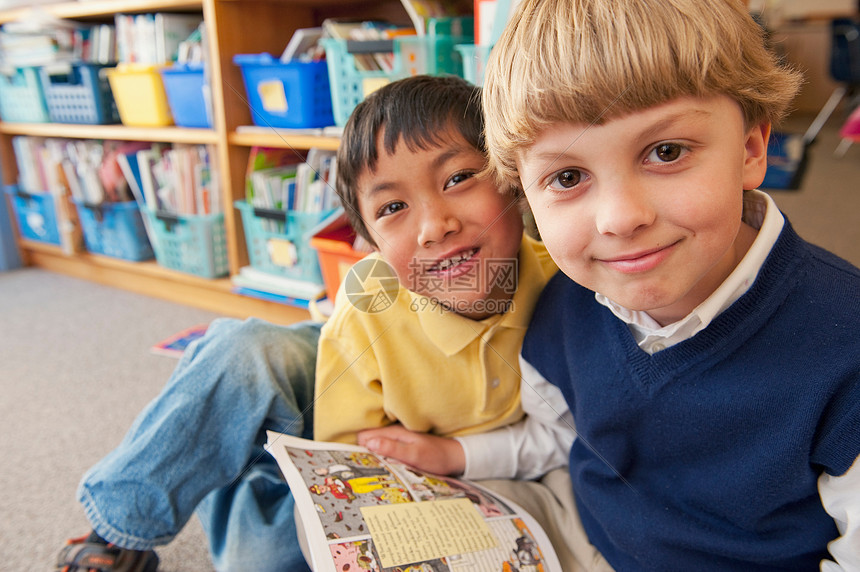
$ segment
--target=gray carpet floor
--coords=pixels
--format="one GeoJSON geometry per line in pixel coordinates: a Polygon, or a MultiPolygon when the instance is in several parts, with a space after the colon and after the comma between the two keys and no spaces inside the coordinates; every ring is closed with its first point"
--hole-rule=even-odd
{"type": "MultiPolygon", "coordinates": [[[[74,493],[83,472],[119,443],[137,413],[157,394],[176,364],[176,359],[150,353],[150,346],[191,325],[209,322],[218,315],[35,269],[21,269],[0,274],[0,488],[0,571],[52,571],[56,555],[67,538],[88,533],[89,527],[74,493]]],[[[175,542],[159,551],[163,571],[213,571],[200,525],[194,518],[175,542]]]]}
{"type": "MultiPolygon", "coordinates": [[[[0,272],[0,522],[0,572],[52,571],[56,553],[67,538],[87,533],[89,528],[74,494],[81,475],[119,442],[138,412],[156,395],[177,363],[174,359],[149,353],[151,345],[189,326],[210,321],[217,315],[35,269],[0,272]]],[[[860,265],[860,145],[854,145],[842,159],[834,157],[840,118],[835,114],[811,150],[811,162],[800,191],[775,191],[771,194],[803,236],[860,265]]],[[[174,543],[159,550],[164,571],[212,571],[204,539],[198,521],[193,520],[174,543]]],[[[813,118],[797,116],[784,129],[802,133],[813,118]]]]}

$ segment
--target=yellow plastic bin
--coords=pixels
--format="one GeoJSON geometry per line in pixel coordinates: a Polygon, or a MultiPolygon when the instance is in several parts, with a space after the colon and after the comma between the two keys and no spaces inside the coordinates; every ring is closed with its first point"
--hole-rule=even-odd
{"type": "Polygon", "coordinates": [[[108,77],[122,124],[130,126],[158,127],[174,125],[160,70],[165,66],[159,66],[148,64],[125,64],[119,64],[116,68],[107,70],[108,77]]]}

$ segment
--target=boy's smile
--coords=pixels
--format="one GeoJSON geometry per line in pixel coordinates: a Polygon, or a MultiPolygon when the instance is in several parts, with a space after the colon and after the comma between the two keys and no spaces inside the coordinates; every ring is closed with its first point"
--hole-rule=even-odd
{"type": "Polygon", "coordinates": [[[439,146],[412,150],[400,140],[392,155],[381,149],[375,170],[365,172],[359,179],[357,187],[361,215],[382,256],[392,267],[403,285],[410,290],[437,300],[447,308],[474,319],[479,319],[498,312],[487,300],[509,300],[514,292],[508,288],[488,286],[487,278],[496,275],[498,264],[514,269],[523,232],[522,216],[513,198],[500,192],[491,181],[474,177],[485,165],[485,156],[470,145],[454,129],[439,135],[439,146]]]}
{"type": "Polygon", "coordinates": [[[614,119],[601,125],[559,124],[547,128],[531,146],[521,151],[516,164],[545,246],[562,270],[575,281],[630,309],[646,311],[663,326],[683,318],[710,295],[737,265],[755,238],[755,231],[742,222],[742,190],[756,188],[765,176],[768,124],[745,128],[740,106],[724,95],[705,98],[683,98],[614,119]]]}

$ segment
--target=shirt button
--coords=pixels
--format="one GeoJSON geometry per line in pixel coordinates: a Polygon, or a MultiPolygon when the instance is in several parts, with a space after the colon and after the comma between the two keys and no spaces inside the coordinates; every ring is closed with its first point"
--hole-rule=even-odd
{"type": "Polygon", "coordinates": [[[490,384],[492,388],[498,388],[500,384],[500,380],[498,378],[494,378],[491,382],[490,384]]]}
{"type": "Polygon", "coordinates": [[[664,344],[660,343],[654,343],[651,348],[653,353],[655,353],[663,350],[667,347],[664,344]]]}

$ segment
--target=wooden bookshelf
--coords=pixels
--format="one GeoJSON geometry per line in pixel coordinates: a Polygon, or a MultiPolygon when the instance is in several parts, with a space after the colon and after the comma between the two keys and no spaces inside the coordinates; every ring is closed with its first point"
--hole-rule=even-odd
{"type": "MultiPolygon", "coordinates": [[[[267,52],[279,55],[296,29],[320,25],[326,17],[351,16],[369,19],[383,16],[391,20],[409,22],[399,0],[367,2],[355,0],[87,0],[37,6],[53,16],[85,22],[113,22],[114,15],[157,12],[201,13],[206,23],[211,69],[213,127],[209,129],[127,127],[123,125],[95,125],[0,123],[0,155],[4,184],[16,184],[18,175],[10,138],[17,135],[86,139],[109,139],[177,143],[209,144],[215,148],[223,195],[230,274],[236,274],[248,261],[241,218],[233,206],[234,201],[244,197],[244,175],[251,146],[295,148],[299,152],[314,147],[336,149],[340,140],[336,137],[247,128],[251,123],[240,70],[232,61],[234,55],[267,52]]],[[[19,239],[18,244],[24,263],[104,284],[240,317],[259,316],[283,324],[308,318],[309,313],[305,310],[237,295],[231,292],[229,279],[208,280],[165,269],[153,262],[136,263],[90,254],[67,254],[57,247],[19,239]]],[[[0,24],[24,17],[29,7],[0,11],[0,24]]]]}

